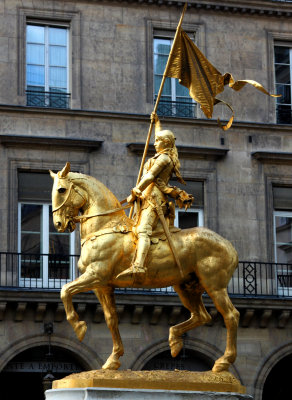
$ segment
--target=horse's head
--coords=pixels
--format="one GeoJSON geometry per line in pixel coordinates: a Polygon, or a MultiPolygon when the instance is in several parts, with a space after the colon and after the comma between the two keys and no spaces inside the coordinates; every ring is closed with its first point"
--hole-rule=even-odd
{"type": "Polygon", "coordinates": [[[55,228],[60,232],[64,232],[67,228],[71,232],[75,230],[76,226],[74,219],[78,214],[79,210],[85,203],[85,196],[84,191],[75,185],[70,177],[70,163],[67,162],[64,168],[56,174],[51,171],[49,172],[54,181],[52,192],[52,197],[53,219],[55,228]]]}

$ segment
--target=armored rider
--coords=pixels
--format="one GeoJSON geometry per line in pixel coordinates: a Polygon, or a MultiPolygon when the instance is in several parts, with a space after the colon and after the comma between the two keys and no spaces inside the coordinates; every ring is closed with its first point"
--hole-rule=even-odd
{"type": "Polygon", "coordinates": [[[127,199],[128,203],[132,203],[140,197],[141,207],[137,216],[136,229],[137,239],[137,247],[134,261],[129,268],[122,272],[119,276],[131,277],[137,281],[143,281],[147,270],[145,264],[145,260],[151,244],[150,239],[152,232],[158,221],[158,214],[155,205],[162,207],[164,214],[167,209],[167,195],[176,199],[176,203],[180,208],[183,206],[187,209],[193,201],[193,197],[182,190],[168,185],[168,183],[174,172],[179,182],[185,183],[179,171],[180,165],[178,157],[177,149],[175,145],[175,135],[169,130],[162,130],[160,122],[156,113],[152,113],[150,121],[155,122],[155,140],[154,145],[156,152],[154,156],[146,162],[143,171],[143,175],[137,186],[132,189],[131,194],[127,199]]]}

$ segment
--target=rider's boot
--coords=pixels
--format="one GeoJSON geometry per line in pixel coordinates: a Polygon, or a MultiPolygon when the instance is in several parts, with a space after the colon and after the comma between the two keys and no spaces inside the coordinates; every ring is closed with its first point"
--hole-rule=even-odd
{"type": "Polygon", "coordinates": [[[142,283],[145,278],[147,269],[144,265],[147,254],[150,247],[150,240],[149,236],[145,233],[139,233],[138,238],[136,252],[136,256],[134,261],[129,268],[124,271],[117,276],[117,278],[124,277],[132,277],[135,283],[142,283]]]}

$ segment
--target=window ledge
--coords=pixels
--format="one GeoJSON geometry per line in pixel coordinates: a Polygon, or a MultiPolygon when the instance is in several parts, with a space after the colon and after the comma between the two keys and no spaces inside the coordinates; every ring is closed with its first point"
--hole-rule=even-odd
{"type": "MultiPolygon", "coordinates": [[[[185,158],[199,159],[216,160],[225,157],[230,149],[222,148],[211,148],[207,147],[191,146],[177,145],[178,152],[180,157],[185,158]]],[[[145,144],[143,143],[128,143],[127,146],[130,151],[138,155],[142,155],[144,150],[145,144]]],[[[149,145],[148,155],[152,156],[155,154],[155,150],[154,145],[149,145]]]]}
{"type": "Polygon", "coordinates": [[[58,148],[74,150],[79,151],[84,151],[91,152],[99,149],[104,141],[99,140],[83,139],[62,138],[50,137],[41,137],[21,135],[0,135],[0,142],[3,146],[8,147],[21,147],[38,148],[43,147],[55,149],[58,148]]]}
{"type": "Polygon", "coordinates": [[[254,159],[256,159],[261,162],[271,163],[284,164],[292,164],[292,153],[282,152],[276,152],[262,151],[252,152],[251,154],[254,159]]]}

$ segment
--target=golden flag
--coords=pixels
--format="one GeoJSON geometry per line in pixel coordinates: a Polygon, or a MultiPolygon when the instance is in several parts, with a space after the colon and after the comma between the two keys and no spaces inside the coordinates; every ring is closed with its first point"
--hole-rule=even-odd
{"type": "Polygon", "coordinates": [[[230,73],[221,74],[208,60],[182,29],[179,29],[176,41],[173,45],[173,50],[165,76],[179,79],[179,83],[188,88],[190,96],[199,103],[202,110],[207,118],[211,118],[213,114],[213,106],[219,103],[224,103],[230,108],[233,114],[226,126],[222,126],[218,119],[219,124],[225,131],[231,127],[234,117],[234,113],[232,107],[227,103],[216,98],[217,94],[223,92],[225,84],[237,91],[241,90],[247,83],[264,93],[273,97],[280,97],[280,95],[274,95],[269,93],[262,85],[255,81],[251,80],[243,80],[235,81],[233,77],[230,73]]]}

